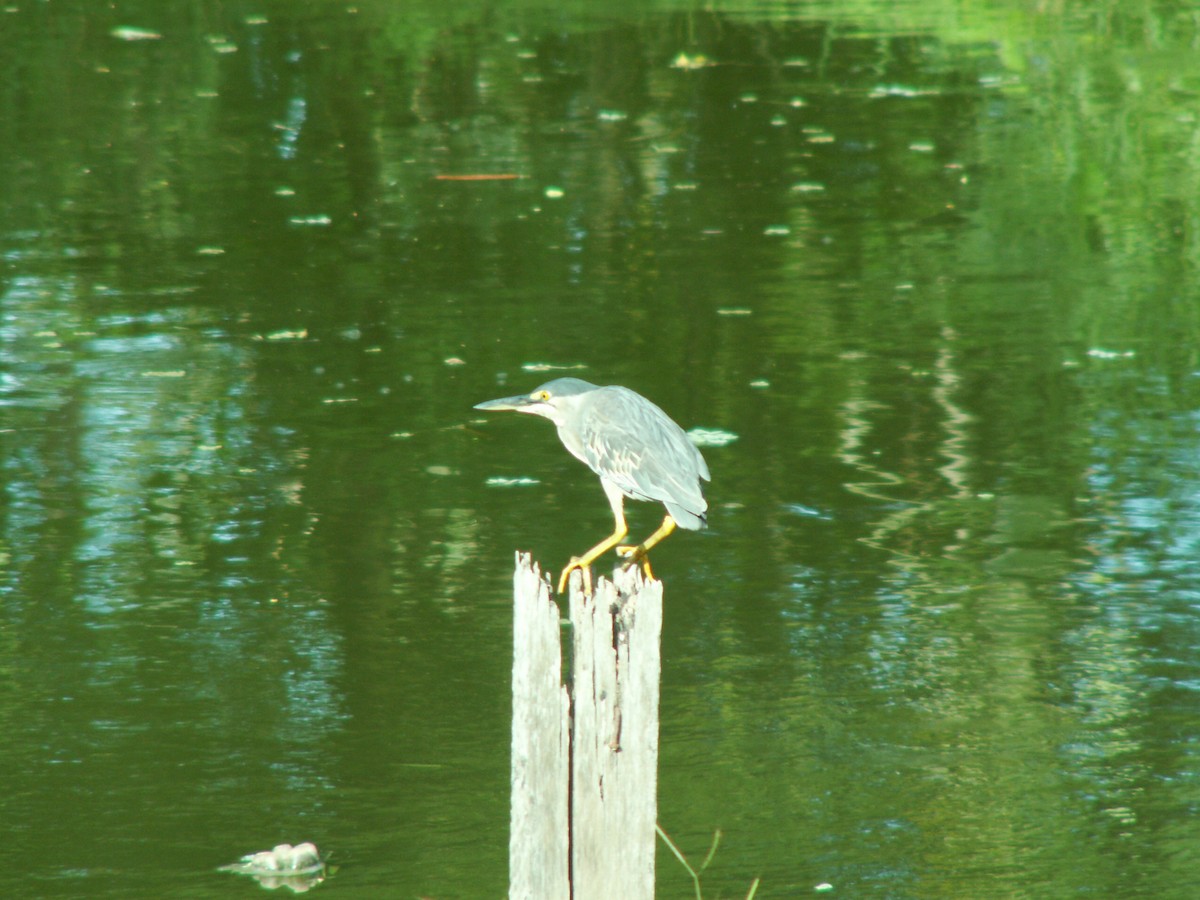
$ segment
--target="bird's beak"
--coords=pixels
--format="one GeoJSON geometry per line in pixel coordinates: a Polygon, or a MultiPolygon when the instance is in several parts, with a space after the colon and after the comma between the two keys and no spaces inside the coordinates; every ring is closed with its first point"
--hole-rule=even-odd
{"type": "Polygon", "coordinates": [[[527,411],[535,402],[532,398],[526,395],[520,395],[511,397],[486,401],[473,406],[478,410],[498,411],[505,410],[527,411]]]}

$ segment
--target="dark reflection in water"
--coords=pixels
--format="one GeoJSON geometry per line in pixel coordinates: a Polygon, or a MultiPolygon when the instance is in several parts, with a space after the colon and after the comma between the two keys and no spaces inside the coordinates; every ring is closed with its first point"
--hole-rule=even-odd
{"type": "MultiPolygon", "coordinates": [[[[506,885],[511,551],[529,548],[551,570],[606,532],[609,512],[593,476],[566,455],[545,423],[483,421],[470,406],[565,371],[642,390],[684,424],[713,431],[710,530],[671,538],[655,560],[666,585],[660,822],[694,860],[723,832],[704,895],[784,897],[831,889],[851,897],[1191,897],[1200,893],[1196,745],[1200,659],[1196,407],[1195,19],[1188,7],[970,10],[935,2],[688,12],[489,11],[312,2],[262,5],[15,4],[4,13],[9,52],[0,61],[0,599],[0,892],[7,896],[200,896],[260,890],[215,868],[276,843],[314,841],[337,867],[322,889],[365,896],[501,896],[506,885]]],[[[670,854],[660,856],[660,895],[691,896],[691,884],[670,854]]],[[[635,533],[656,525],[653,510],[633,508],[635,533]]]]}

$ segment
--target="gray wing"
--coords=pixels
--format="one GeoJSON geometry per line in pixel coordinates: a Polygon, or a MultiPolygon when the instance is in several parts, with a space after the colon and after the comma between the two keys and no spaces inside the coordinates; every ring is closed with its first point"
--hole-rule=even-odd
{"type": "Polygon", "coordinates": [[[700,480],[710,480],[709,470],[699,451],[678,425],[653,403],[625,388],[612,386],[602,388],[581,419],[582,458],[593,470],[619,487],[623,493],[635,499],[662,502],[681,527],[695,530],[704,527],[707,503],[701,491],[700,480]]]}

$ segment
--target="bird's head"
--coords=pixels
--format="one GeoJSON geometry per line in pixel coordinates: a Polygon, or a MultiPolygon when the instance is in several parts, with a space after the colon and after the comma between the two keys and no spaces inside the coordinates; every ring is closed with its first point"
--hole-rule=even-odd
{"type": "Polygon", "coordinates": [[[539,415],[549,419],[560,426],[587,394],[596,390],[597,386],[577,378],[559,378],[541,385],[528,394],[487,401],[476,405],[475,409],[492,411],[509,410],[539,415]]]}

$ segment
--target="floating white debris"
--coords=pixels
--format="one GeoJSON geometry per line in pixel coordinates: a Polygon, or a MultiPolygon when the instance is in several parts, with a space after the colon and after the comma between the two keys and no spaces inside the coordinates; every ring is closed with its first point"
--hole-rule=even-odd
{"type": "Polygon", "coordinates": [[[718,308],[716,311],[718,316],[748,316],[752,315],[752,310],[748,308],[718,308]]]}
{"type": "Polygon", "coordinates": [[[697,427],[687,432],[689,438],[696,445],[702,447],[723,447],[738,440],[738,435],[721,429],[710,429],[697,427]]]}
{"type": "Polygon", "coordinates": [[[791,232],[790,227],[785,225],[773,225],[765,227],[762,233],[767,236],[788,236],[791,232]]]}
{"type": "Polygon", "coordinates": [[[559,199],[565,196],[565,192],[562,188],[555,186],[548,186],[544,191],[544,196],[550,199],[559,199]]]}
{"type": "Polygon", "coordinates": [[[113,28],[110,32],[110,36],[119,40],[131,41],[157,40],[162,38],[161,34],[150,30],[131,26],[120,26],[113,28]]]}
{"type": "Polygon", "coordinates": [[[1099,348],[1091,348],[1086,351],[1087,356],[1098,359],[1108,360],[1135,358],[1136,352],[1131,350],[1123,351],[1115,351],[1099,348]]]}
{"type": "Polygon", "coordinates": [[[914,152],[926,153],[930,153],[935,150],[935,146],[932,142],[922,141],[909,143],[909,149],[914,152]]]}
{"type": "Polygon", "coordinates": [[[1107,808],[1103,810],[1104,814],[1109,816],[1115,819],[1122,824],[1131,825],[1137,822],[1137,814],[1129,807],[1121,806],[1107,808]]]}
{"type": "Polygon", "coordinates": [[[216,34],[205,35],[205,39],[215,52],[222,53],[230,53],[238,51],[237,45],[230,40],[226,35],[216,34]]]}
{"type": "Polygon", "coordinates": [[[325,215],[310,215],[308,216],[293,216],[288,219],[289,224],[301,226],[329,226],[332,222],[332,217],[325,215]]]}
{"type": "Polygon", "coordinates": [[[197,255],[208,256],[217,256],[222,255],[226,252],[223,248],[215,246],[202,246],[196,249],[197,255]]]}
{"type": "Polygon", "coordinates": [[[770,383],[765,379],[757,379],[749,383],[750,388],[763,389],[770,387],[770,383]]]}
{"type": "Polygon", "coordinates": [[[181,370],[151,370],[149,371],[144,371],[139,374],[143,377],[170,378],[178,378],[185,377],[187,371],[181,370]]]}
{"type": "Polygon", "coordinates": [[[909,98],[914,98],[937,93],[928,89],[922,89],[896,84],[875,86],[869,93],[868,97],[874,99],[886,97],[909,98]]]}
{"type": "Polygon", "coordinates": [[[309,336],[306,328],[297,330],[281,330],[269,333],[264,338],[269,341],[300,340],[305,339],[309,336]]]}
{"type": "Polygon", "coordinates": [[[485,485],[493,487],[501,487],[505,488],[514,487],[523,487],[536,485],[540,483],[540,480],[530,477],[517,477],[513,478],[498,476],[495,476],[485,479],[485,485]]]}
{"type": "Polygon", "coordinates": [[[526,363],[521,366],[522,370],[528,372],[570,371],[584,370],[588,367],[583,364],[567,364],[563,365],[546,363],[526,363]]]}
{"type": "Polygon", "coordinates": [[[299,845],[281,844],[268,851],[263,851],[243,856],[238,863],[223,866],[218,870],[252,875],[291,876],[315,874],[325,869],[316,846],[309,841],[299,845]]]}
{"type": "Polygon", "coordinates": [[[445,365],[450,366],[462,366],[466,364],[464,360],[460,358],[456,357],[450,357],[443,361],[445,365]]]}
{"type": "Polygon", "coordinates": [[[790,190],[794,192],[804,193],[815,192],[821,192],[825,190],[825,185],[815,182],[799,182],[791,186],[790,190]]]}
{"type": "Polygon", "coordinates": [[[796,503],[798,504],[786,504],[784,508],[793,513],[800,516],[827,520],[831,520],[831,516],[817,509],[796,503]]]}
{"type": "Polygon", "coordinates": [[[598,110],[597,117],[600,121],[611,122],[617,122],[626,120],[629,116],[626,112],[618,110],[598,110]]]}
{"type": "Polygon", "coordinates": [[[692,70],[714,65],[707,57],[702,54],[690,55],[681,51],[670,64],[672,68],[688,70],[692,70]]]}

